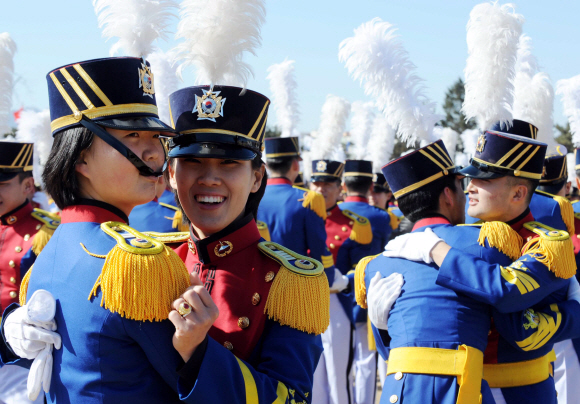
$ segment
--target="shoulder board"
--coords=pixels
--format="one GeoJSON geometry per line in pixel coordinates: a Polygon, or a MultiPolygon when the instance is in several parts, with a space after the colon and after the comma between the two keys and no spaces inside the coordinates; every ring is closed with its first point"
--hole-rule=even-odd
{"type": "Polygon", "coordinates": [[[551,198],[557,202],[560,208],[560,212],[564,223],[566,226],[568,233],[575,234],[574,217],[574,211],[571,203],[567,198],[556,195],[551,194],[543,191],[536,190],[535,193],[551,198]]]}
{"type": "Polygon", "coordinates": [[[580,213],[574,213],[575,218],[579,220],[580,220],[580,213]]]}
{"type": "Polygon", "coordinates": [[[34,208],[30,216],[43,223],[40,227],[34,236],[32,242],[32,250],[37,257],[44,248],[54,233],[56,229],[60,224],[60,217],[57,215],[41,209],[34,208]]]}
{"type": "Polygon", "coordinates": [[[371,225],[369,220],[366,218],[346,209],[342,210],[342,214],[348,218],[352,221],[352,229],[349,238],[354,241],[364,245],[372,243],[373,235],[371,225]]]}
{"type": "Polygon", "coordinates": [[[545,265],[558,277],[565,279],[571,278],[576,272],[576,267],[573,244],[569,234],[565,231],[555,229],[537,222],[529,222],[524,224],[525,228],[540,236],[529,241],[523,248],[522,254],[529,254],[533,255],[535,259],[545,265]]]}
{"type": "Polygon", "coordinates": [[[483,223],[483,221],[479,221],[479,222],[472,223],[466,224],[468,223],[460,224],[459,224],[455,226],[464,227],[468,227],[466,226],[475,227],[482,227],[483,223]]]}
{"type": "Polygon", "coordinates": [[[261,252],[281,264],[280,269],[276,275],[268,295],[265,311],[269,318],[280,323],[305,332],[317,335],[323,333],[329,325],[329,313],[330,295],[328,283],[322,264],[317,261],[298,254],[276,243],[270,242],[261,242],[257,245],[261,252]]]}
{"type": "Polygon", "coordinates": [[[517,260],[521,255],[521,250],[523,243],[522,237],[506,223],[497,221],[491,221],[478,224],[477,225],[481,226],[478,242],[481,246],[485,246],[485,240],[491,248],[495,248],[513,260],[517,260]]]}
{"type": "Polygon", "coordinates": [[[400,218],[392,212],[391,211],[387,211],[390,217],[390,225],[392,229],[392,230],[396,230],[402,220],[402,218],[400,218]]]}
{"type": "Polygon", "coordinates": [[[269,231],[269,229],[266,223],[262,221],[256,221],[257,226],[260,234],[262,238],[263,238],[267,241],[271,241],[271,237],[269,231]]]}
{"type": "Polygon", "coordinates": [[[378,254],[373,256],[369,256],[361,259],[356,266],[355,271],[354,281],[355,285],[355,300],[359,306],[365,309],[367,308],[366,287],[365,278],[366,272],[366,268],[369,262],[380,254],[378,254]]]}
{"type": "Polygon", "coordinates": [[[170,209],[174,211],[178,211],[179,210],[176,206],[169,204],[161,202],[158,202],[158,204],[166,208],[170,209]]]}
{"type": "Polygon", "coordinates": [[[303,198],[298,201],[302,201],[302,205],[304,208],[308,208],[312,210],[319,216],[326,221],[327,214],[326,213],[326,206],[324,198],[321,194],[298,186],[292,186],[294,188],[305,192],[303,198]]]}
{"type": "Polygon", "coordinates": [[[571,204],[574,204],[580,201],[578,200],[573,200],[575,201],[571,201],[570,200],[571,204]]]}
{"type": "Polygon", "coordinates": [[[184,242],[188,240],[190,236],[190,232],[166,232],[168,233],[150,232],[146,232],[141,233],[165,244],[177,243],[184,242]]]}
{"type": "Polygon", "coordinates": [[[89,296],[89,300],[96,296],[100,287],[102,297],[101,306],[126,318],[139,321],[161,321],[167,319],[170,311],[172,302],[180,296],[189,286],[189,275],[184,264],[178,255],[160,241],[136,230],[123,223],[117,222],[106,222],[101,224],[101,228],[104,233],[116,240],[117,244],[106,256],[99,256],[92,254],[81,244],[87,253],[93,256],[106,259],[101,274],[95,283],[89,296]]]}
{"type": "Polygon", "coordinates": [[[387,210],[389,213],[401,219],[405,216],[399,216],[394,213],[395,207],[389,207],[387,210]]]}

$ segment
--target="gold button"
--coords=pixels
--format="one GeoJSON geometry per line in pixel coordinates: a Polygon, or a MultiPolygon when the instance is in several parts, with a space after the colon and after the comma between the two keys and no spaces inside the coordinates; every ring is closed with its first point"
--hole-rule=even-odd
{"type": "Polygon", "coordinates": [[[403,376],[403,373],[401,372],[396,372],[395,377],[394,375],[395,379],[396,380],[401,380],[403,376]]]}
{"type": "Polygon", "coordinates": [[[16,246],[18,247],[15,247],[15,251],[19,253],[23,250],[22,249],[20,246],[16,246]]]}
{"type": "Polygon", "coordinates": [[[223,345],[224,345],[224,347],[230,351],[234,350],[232,349],[234,348],[232,343],[228,341],[225,341],[223,345]]]}
{"type": "Polygon", "coordinates": [[[398,399],[397,395],[393,395],[391,396],[389,401],[392,403],[396,403],[398,400],[398,399]]]}
{"type": "Polygon", "coordinates": [[[30,236],[31,235],[27,234],[24,236],[24,240],[27,241],[30,239],[30,236]]]}
{"type": "Polygon", "coordinates": [[[577,238],[579,238],[580,240],[580,234],[577,234],[577,238]]]}
{"type": "Polygon", "coordinates": [[[9,218],[8,216],[7,223],[9,224],[13,224],[17,221],[17,217],[15,216],[10,216],[9,218]]]}
{"type": "Polygon", "coordinates": [[[36,230],[40,230],[41,226],[39,223],[36,227],[36,230]]]}
{"type": "Polygon", "coordinates": [[[11,277],[10,280],[10,282],[15,284],[16,283],[16,279],[13,277],[11,277]]]}
{"type": "Polygon", "coordinates": [[[336,246],[332,243],[330,243],[330,249],[334,249],[335,247],[336,246]]]}
{"type": "Polygon", "coordinates": [[[334,236],[335,240],[340,240],[340,236],[336,235],[334,236]]]}
{"type": "Polygon", "coordinates": [[[266,274],[265,279],[266,282],[271,282],[274,278],[275,277],[275,273],[272,271],[270,271],[266,274]]]}
{"type": "Polygon", "coordinates": [[[9,294],[10,297],[14,299],[15,298],[17,297],[17,293],[15,291],[11,291],[9,294]]]}
{"type": "Polygon", "coordinates": [[[253,305],[258,305],[261,299],[261,297],[258,293],[254,293],[251,300],[253,305]]]}
{"type": "Polygon", "coordinates": [[[343,226],[342,229],[343,232],[347,232],[348,230],[349,229],[345,226],[343,226]]]}
{"type": "Polygon", "coordinates": [[[349,225],[351,226],[354,225],[354,221],[349,221],[349,225]]]}
{"type": "Polygon", "coordinates": [[[8,263],[11,268],[14,268],[15,266],[15,262],[12,260],[10,260],[9,263],[8,263]]]}
{"type": "Polygon", "coordinates": [[[240,317],[238,320],[238,325],[241,329],[245,329],[245,328],[249,327],[250,323],[250,321],[248,317],[240,317]]]}

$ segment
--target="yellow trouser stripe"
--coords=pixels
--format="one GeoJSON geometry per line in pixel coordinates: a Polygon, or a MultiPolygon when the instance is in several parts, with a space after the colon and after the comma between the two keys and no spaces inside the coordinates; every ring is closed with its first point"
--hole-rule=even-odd
{"type": "Polygon", "coordinates": [[[547,379],[551,373],[551,362],[555,361],[555,354],[553,351],[539,358],[533,360],[520,362],[495,364],[487,364],[483,366],[483,377],[488,383],[491,388],[507,388],[524,386],[539,383],[547,379]]]}
{"type": "Polygon", "coordinates": [[[251,372],[248,368],[240,359],[236,358],[240,367],[244,380],[245,386],[246,400],[246,404],[259,404],[258,394],[256,385],[255,381],[251,372]]]}
{"type": "Polygon", "coordinates": [[[271,404],[285,404],[288,398],[288,389],[282,382],[278,382],[278,385],[276,393],[277,393],[277,397],[275,401],[271,404]]]}
{"type": "Polygon", "coordinates": [[[556,312],[556,322],[553,317],[540,312],[538,314],[540,322],[535,332],[523,341],[516,341],[519,347],[525,351],[537,349],[543,346],[548,342],[558,329],[561,323],[561,314],[559,311],[557,304],[551,304],[550,309],[554,312],[556,312]]]}
{"type": "Polygon", "coordinates": [[[539,288],[540,286],[531,276],[513,268],[507,267],[501,267],[501,274],[504,279],[508,282],[512,284],[516,285],[519,291],[522,295],[526,293],[534,290],[539,288]]]}

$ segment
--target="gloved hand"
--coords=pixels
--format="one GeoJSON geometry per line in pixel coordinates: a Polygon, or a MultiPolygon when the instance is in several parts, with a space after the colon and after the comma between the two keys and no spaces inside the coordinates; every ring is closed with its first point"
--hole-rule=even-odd
{"type": "Polygon", "coordinates": [[[574,300],[580,303],[580,285],[578,281],[574,275],[570,280],[569,288],[568,289],[567,300],[574,300]]]}
{"type": "Polygon", "coordinates": [[[399,297],[404,281],[403,276],[398,273],[393,273],[385,278],[381,278],[381,273],[376,273],[374,277],[372,278],[367,291],[367,296],[368,314],[371,321],[378,329],[388,330],[387,324],[390,311],[395,301],[399,297]]]}
{"type": "Polygon", "coordinates": [[[335,272],[334,281],[330,288],[330,292],[333,293],[339,293],[346,289],[347,288],[349,284],[349,280],[347,276],[343,275],[342,274],[337,268],[335,268],[335,272]]]}
{"type": "Polygon", "coordinates": [[[45,393],[48,393],[50,388],[53,362],[52,351],[53,353],[53,344],[47,344],[46,346],[38,355],[34,360],[29,372],[27,383],[27,388],[28,398],[32,401],[36,400],[41,390],[41,385],[45,393]]]}
{"type": "Polygon", "coordinates": [[[430,254],[433,249],[438,243],[443,241],[429,227],[422,232],[416,232],[404,234],[397,237],[390,241],[385,248],[384,256],[396,258],[402,258],[413,261],[423,262],[429,264],[433,262],[432,258],[430,254]]]}

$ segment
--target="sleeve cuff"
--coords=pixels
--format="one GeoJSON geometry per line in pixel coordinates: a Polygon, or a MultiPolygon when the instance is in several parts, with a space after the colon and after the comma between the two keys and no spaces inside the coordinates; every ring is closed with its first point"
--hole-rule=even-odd
{"type": "Polygon", "coordinates": [[[203,341],[196,349],[193,354],[187,362],[177,368],[177,373],[181,380],[183,386],[190,390],[193,388],[197,380],[201,367],[207,349],[208,341],[208,337],[207,334],[203,341]]]}

